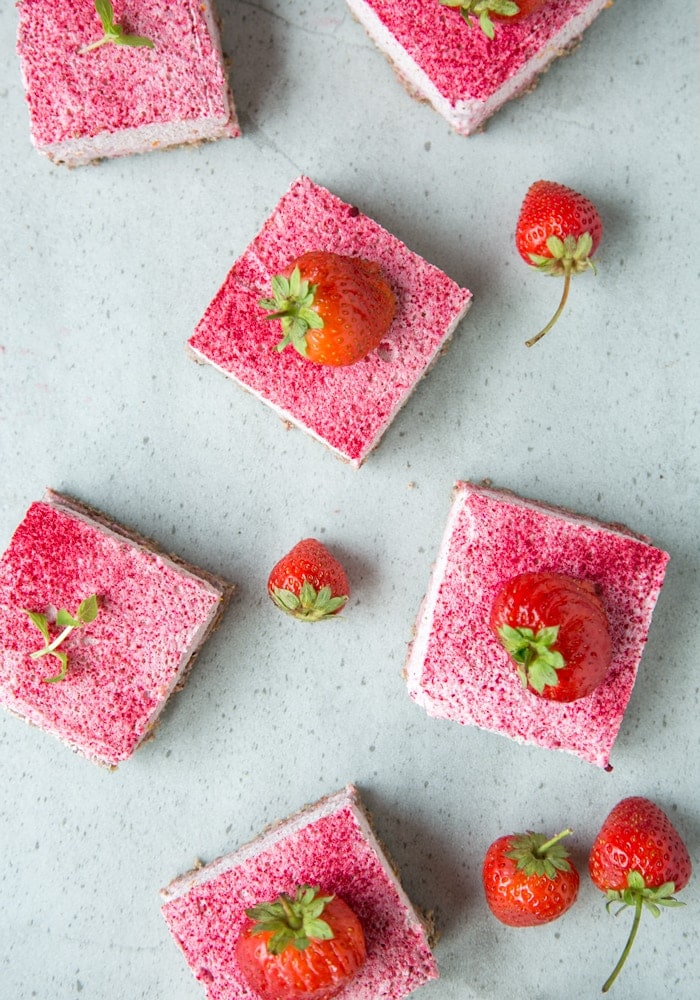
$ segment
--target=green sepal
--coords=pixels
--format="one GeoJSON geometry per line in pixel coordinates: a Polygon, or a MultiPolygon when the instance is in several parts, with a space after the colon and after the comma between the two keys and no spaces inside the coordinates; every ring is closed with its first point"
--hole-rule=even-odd
{"type": "Polygon", "coordinates": [[[560,841],[564,837],[569,835],[572,831],[568,829],[563,831],[553,838],[549,838],[544,835],[531,832],[520,834],[510,838],[511,849],[504,855],[516,862],[516,869],[522,872],[527,877],[538,877],[545,876],[552,880],[557,877],[557,872],[567,872],[571,870],[571,865],[568,859],[569,853],[560,841]]]}
{"type": "Polygon", "coordinates": [[[590,258],[593,246],[591,233],[585,232],[580,237],[568,236],[563,240],[554,234],[547,238],[546,244],[551,256],[540,255],[532,253],[528,255],[533,266],[542,273],[554,276],[560,276],[569,273],[581,273],[589,268],[597,274],[594,262],[590,258]]]}
{"type": "Polygon", "coordinates": [[[336,615],[339,609],[349,600],[347,595],[333,597],[330,586],[324,586],[317,592],[313,586],[308,580],[304,580],[299,595],[283,588],[274,588],[270,593],[275,604],[286,613],[302,620],[317,621],[336,615]]]}
{"type": "Polygon", "coordinates": [[[620,904],[614,915],[616,916],[628,907],[636,907],[639,900],[652,914],[657,919],[661,913],[660,907],[680,907],[686,905],[674,897],[675,885],[673,881],[665,883],[657,887],[647,887],[642,874],[636,871],[630,871],[627,877],[627,888],[620,890],[608,890],[606,894],[606,908],[610,911],[613,904],[620,904]]]}
{"type": "Polygon", "coordinates": [[[561,653],[551,648],[557,642],[559,626],[544,627],[535,634],[532,628],[525,627],[519,628],[503,625],[497,630],[500,640],[504,648],[515,664],[523,688],[531,687],[540,695],[546,686],[556,686],[558,682],[557,671],[565,667],[566,663],[561,653]]]}
{"type": "Polygon", "coordinates": [[[472,28],[472,16],[477,17],[481,30],[491,41],[495,36],[495,27],[490,15],[495,13],[504,17],[511,17],[520,13],[520,8],[514,0],[439,0],[440,4],[453,8],[460,8],[460,14],[467,25],[472,28]]]}
{"type": "Polygon", "coordinates": [[[280,954],[289,946],[302,951],[309,947],[312,940],[331,940],[334,936],[332,928],[321,916],[326,906],[334,897],[319,895],[319,887],[304,886],[298,886],[293,898],[284,892],[274,901],[261,904],[245,910],[246,915],[255,922],[249,933],[256,935],[269,932],[273,932],[267,943],[268,952],[275,955],[280,954]]]}
{"type": "Polygon", "coordinates": [[[279,353],[291,344],[302,356],[306,356],[307,347],[306,334],[309,329],[322,329],[324,325],[322,317],[312,308],[317,285],[310,285],[306,279],[302,279],[299,267],[295,266],[288,278],[281,274],[273,275],[271,282],[273,298],[261,298],[257,303],[269,313],[265,318],[269,320],[280,320],[284,338],[274,347],[279,353]]]}

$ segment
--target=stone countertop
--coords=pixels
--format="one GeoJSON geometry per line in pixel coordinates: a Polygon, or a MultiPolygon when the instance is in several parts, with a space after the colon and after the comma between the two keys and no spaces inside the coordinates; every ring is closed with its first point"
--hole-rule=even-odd
{"type": "MultiPolygon", "coordinates": [[[[557,61],[533,91],[497,112],[481,135],[460,138],[429,106],[413,102],[341,0],[219,2],[224,46],[244,136],[206,146],[116,160],[71,171],[54,166],[32,149],[14,41],[17,14],[12,4],[0,9],[0,87],[4,176],[0,201],[3,265],[0,274],[0,552],[29,505],[49,485],[94,505],[175,553],[237,583],[237,595],[182,691],[169,704],[154,739],[112,774],[73,755],[57,741],[0,712],[3,994],[17,1000],[201,999],[203,995],[160,916],[158,890],[182,871],[239,846],[272,822],[350,781],[357,783],[415,904],[436,911],[440,980],[417,991],[422,1000],[554,1000],[595,997],[623,947],[631,917],[611,918],[585,872],[588,849],[609,808],[626,795],[645,794],[669,812],[696,858],[700,831],[698,759],[698,384],[700,292],[694,258],[699,198],[697,15],[693,4],[618,1],[598,18],[572,56],[557,61]],[[454,481],[482,480],[642,532],[672,555],[637,681],[607,773],[577,759],[428,717],[409,699],[401,672],[413,624],[441,538],[454,481]],[[439,360],[361,469],[351,469],[213,369],[192,363],[183,346],[228,271],[294,178],[303,173],[354,204],[474,294],[474,304],[439,360]],[[554,832],[567,826],[583,879],[579,902],[562,920],[536,930],[510,930],[492,919],[480,890],[480,864],[488,844],[502,834],[530,828],[554,832]],[[597,273],[575,278],[566,312],[555,329],[530,351],[523,344],[554,312],[561,287],[524,266],[511,237],[528,184],[541,177],[569,184],[595,201],[606,224],[597,273]],[[268,570],[296,541],[311,534],[325,541],[345,563],[354,591],[344,619],[312,627],[280,615],[264,593],[268,570]]],[[[697,877],[683,893],[687,907],[643,920],[634,951],[611,996],[692,998],[700,973],[697,877]]]]}

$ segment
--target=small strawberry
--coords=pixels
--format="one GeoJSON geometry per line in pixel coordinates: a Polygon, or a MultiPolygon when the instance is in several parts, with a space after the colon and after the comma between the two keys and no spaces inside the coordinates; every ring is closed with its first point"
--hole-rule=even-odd
{"type": "Polygon", "coordinates": [[[515,927],[534,926],[554,921],[573,905],[578,895],[579,876],[560,840],[573,831],[565,830],[549,840],[544,835],[531,832],[501,837],[491,844],[485,856],[482,871],[482,878],[487,904],[496,918],[504,924],[515,927]]]}
{"type": "Polygon", "coordinates": [[[529,572],[509,579],[497,594],[491,609],[490,626],[515,665],[523,687],[546,699],[567,702],[587,696],[603,681],[611,662],[611,639],[605,610],[591,583],[560,574],[529,572]]]}
{"type": "Polygon", "coordinates": [[[690,856],[678,832],[662,809],[646,798],[636,796],[623,799],[610,812],[594,842],[589,859],[589,872],[594,884],[607,895],[607,909],[617,902],[621,904],[616,915],[628,906],[634,907],[634,918],[628,941],[613,972],[603,987],[603,993],[608,991],[622,968],[636,936],[643,908],[647,907],[655,918],[660,915],[660,907],[684,906],[673,896],[687,885],[692,871],[690,856]]]}
{"type": "Polygon", "coordinates": [[[361,360],[377,347],[391,326],[396,310],[396,299],[378,264],[372,261],[323,251],[311,251],[292,261],[284,271],[272,278],[273,298],[260,299],[259,305],[270,312],[266,319],[280,319],[284,336],[275,349],[280,351],[290,344],[305,358],[319,364],[334,366],[346,366],[361,360]]]}
{"type": "Polygon", "coordinates": [[[239,967],[251,989],[263,1000],[325,1000],[336,995],[352,979],[366,960],[366,947],[362,927],[355,913],[344,901],[333,895],[320,896],[318,887],[299,886],[293,897],[283,893],[276,900],[258,905],[245,911],[248,919],[234,948],[239,967]]]}
{"type": "Polygon", "coordinates": [[[320,542],[312,537],[298,542],[273,568],[268,579],[268,592],[271,598],[280,609],[297,618],[308,621],[317,621],[337,614],[347,602],[350,591],[348,579],[342,566],[320,542]]]}
{"type": "Polygon", "coordinates": [[[461,15],[468,26],[472,27],[471,16],[478,17],[480,28],[488,38],[493,39],[495,35],[495,27],[492,19],[503,21],[514,22],[526,18],[540,9],[547,4],[550,0],[440,0],[441,5],[460,8],[461,15]]]}
{"type": "Polygon", "coordinates": [[[532,184],[527,192],[521,208],[516,228],[515,240],[517,249],[526,263],[549,275],[564,276],[564,288],[559,306],[549,323],[536,335],[526,342],[527,346],[532,346],[553,327],[561,314],[567,301],[572,274],[578,274],[589,268],[595,272],[595,266],[591,258],[599,246],[603,230],[601,219],[594,204],[577,192],[561,184],[541,180],[532,184]]]}

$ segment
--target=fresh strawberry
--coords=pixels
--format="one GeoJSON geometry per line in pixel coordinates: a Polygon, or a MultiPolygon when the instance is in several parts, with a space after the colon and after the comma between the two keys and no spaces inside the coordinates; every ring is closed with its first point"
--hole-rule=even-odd
{"type": "Polygon", "coordinates": [[[258,905],[245,911],[248,919],[236,944],[235,951],[239,967],[249,985],[262,1000],[325,1000],[336,995],[352,979],[365,962],[366,950],[362,927],[355,913],[344,901],[333,895],[320,895],[318,887],[299,886],[293,897],[283,893],[276,900],[258,905]]]}
{"type": "Polygon", "coordinates": [[[482,878],[487,904],[496,918],[503,923],[514,927],[535,926],[555,920],[573,905],[578,895],[579,876],[560,840],[573,831],[565,830],[552,839],[532,832],[500,837],[489,847],[483,863],[482,878]]]}
{"type": "Polygon", "coordinates": [[[261,307],[271,312],[267,319],[280,319],[284,336],[275,348],[281,352],[289,343],[304,357],[319,364],[334,366],[346,366],[361,360],[377,347],[391,326],[396,310],[396,299],[378,264],[372,261],[323,251],[311,251],[292,261],[284,271],[272,278],[273,298],[258,301],[261,307]]]}
{"type": "Polygon", "coordinates": [[[280,609],[297,618],[309,621],[317,621],[337,614],[347,602],[350,591],[348,579],[342,565],[317,539],[309,538],[299,542],[273,567],[268,580],[268,594],[280,609]]]}
{"type": "Polygon", "coordinates": [[[509,579],[497,594],[491,609],[490,626],[499,639],[515,665],[523,687],[544,698],[562,702],[569,702],[589,695],[604,679],[611,661],[611,641],[607,618],[601,601],[591,583],[560,574],[529,572],[509,579]]]}
{"type": "Polygon", "coordinates": [[[634,907],[634,919],[627,943],[613,972],[603,987],[603,993],[608,991],[622,968],[635,939],[644,905],[658,918],[661,908],[685,905],[673,897],[688,884],[692,870],[690,856],[678,832],[662,809],[646,798],[636,796],[623,799],[610,812],[594,842],[589,860],[589,872],[594,884],[607,895],[607,907],[620,902],[618,913],[628,906],[634,907]]]}
{"type": "Polygon", "coordinates": [[[495,27],[492,19],[503,21],[514,22],[526,18],[546,5],[550,0],[439,0],[444,6],[460,8],[461,15],[470,28],[472,25],[471,16],[477,17],[481,29],[488,38],[493,39],[495,34],[495,27]]]}
{"type": "Polygon", "coordinates": [[[530,347],[549,331],[559,318],[567,301],[572,274],[578,274],[589,268],[595,272],[595,266],[591,258],[599,246],[603,230],[601,219],[593,203],[577,192],[561,184],[540,180],[531,185],[523,202],[517,224],[515,237],[516,247],[525,262],[547,275],[564,276],[564,288],[559,306],[549,323],[536,335],[525,343],[530,347]]]}

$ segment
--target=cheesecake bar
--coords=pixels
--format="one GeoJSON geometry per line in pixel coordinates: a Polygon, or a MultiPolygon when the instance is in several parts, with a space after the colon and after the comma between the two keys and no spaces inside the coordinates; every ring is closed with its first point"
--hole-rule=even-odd
{"type": "Polygon", "coordinates": [[[451,336],[470,304],[471,293],[413,252],[360,210],[303,176],[292,183],[260,231],[234,264],[187,345],[195,360],[211,364],[273,409],[278,415],[312,435],[353,466],[358,467],[377,443],[403,404],[451,336]],[[299,256],[309,250],[324,250],[347,256],[357,256],[378,263],[397,300],[396,317],[379,347],[357,363],[338,367],[313,363],[292,350],[275,351],[280,338],[280,323],[269,321],[258,300],[270,294],[271,279],[299,256]]]}
{"type": "Polygon", "coordinates": [[[110,43],[94,46],[105,34],[94,0],[18,0],[19,20],[17,47],[30,115],[31,139],[38,150],[57,163],[75,166],[110,157],[240,135],[221,48],[217,16],[211,0],[112,0],[114,21],[126,35],[148,39],[152,47],[110,43]]]}
{"type": "Polygon", "coordinates": [[[458,7],[447,7],[433,0],[347,0],[351,11],[377,46],[389,59],[399,78],[411,94],[430,103],[459,134],[468,135],[481,128],[486,120],[510,99],[533,87],[539,76],[553,60],[571,48],[604,7],[609,6],[613,0],[552,0],[536,12],[513,23],[503,20],[494,21],[495,31],[492,40],[480,29],[477,16],[470,19],[471,27],[465,22],[458,7]]]}
{"type": "Polygon", "coordinates": [[[646,539],[617,524],[607,524],[501,490],[458,481],[429,586],[417,619],[405,669],[410,696],[431,715],[496,732],[523,743],[567,751],[605,769],[630,697],[649,630],[652,613],[662,585],[669,556],[646,539]],[[607,614],[612,646],[612,660],[604,681],[587,697],[568,703],[546,700],[523,688],[507,653],[489,627],[490,607],[505,581],[525,572],[554,572],[593,584],[607,614]]]}
{"type": "Polygon", "coordinates": [[[199,649],[217,623],[233,587],[222,579],[158,551],[154,544],[75,499],[49,490],[42,500],[31,505],[0,561],[0,704],[19,717],[57,736],[74,750],[100,764],[115,767],[130,756],[150,733],[173,691],[182,685],[199,649]],[[97,603],[97,617],[71,630],[55,650],[67,658],[64,678],[58,657],[51,653],[35,656],[63,633],[58,610],[76,616],[79,607],[94,596],[97,603]],[[43,635],[31,616],[41,616],[47,635],[43,635]]]}
{"type": "Polygon", "coordinates": [[[367,956],[365,964],[338,996],[338,1000],[399,1000],[439,974],[431,948],[429,923],[411,904],[372,829],[356,788],[350,785],[269,828],[255,840],[209,864],[177,878],[161,892],[163,916],[196,978],[204,985],[208,1000],[252,1000],[256,998],[237,965],[234,946],[246,922],[245,910],[285,893],[293,895],[297,885],[319,886],[324,894],[335,894],[345,901],[360,919],[366,942],[367,956]]]}

